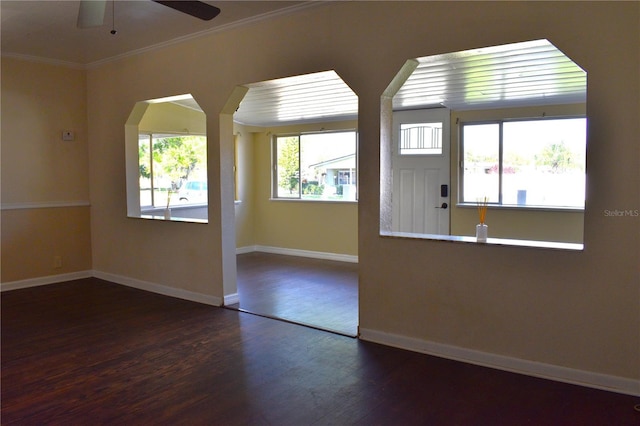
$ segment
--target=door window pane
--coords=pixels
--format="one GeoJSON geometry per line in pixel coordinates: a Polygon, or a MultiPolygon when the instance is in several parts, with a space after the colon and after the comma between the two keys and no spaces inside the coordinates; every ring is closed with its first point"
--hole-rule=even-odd
{"type": "Polygon", "coordinates": [[[442,122],[435,122],[433,123],[412,123],[400,125],[400,147],[399,151],[400,155],[435,155],[442,154],[442,122]]]}

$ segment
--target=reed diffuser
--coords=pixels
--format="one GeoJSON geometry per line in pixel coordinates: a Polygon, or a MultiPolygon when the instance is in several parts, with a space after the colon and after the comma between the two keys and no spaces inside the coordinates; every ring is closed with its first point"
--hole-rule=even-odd
{"type": "Polygon", "coordinates": [[[487,211],[488,202],[488,198],[484,197],[483,201],[477,201],[477,208],[479,216],[479,223],[476,227],[476,238],[477,242],[486,242],[488,233],[488,227],[485,222],[486,215],[487,211]]]}

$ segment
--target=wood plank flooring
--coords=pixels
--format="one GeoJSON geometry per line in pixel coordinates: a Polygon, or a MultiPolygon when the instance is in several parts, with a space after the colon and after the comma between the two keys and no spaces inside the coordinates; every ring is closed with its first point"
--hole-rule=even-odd
{"type": "Polygon", "coordinates": [[[230,305],[229,307],[273,318],[277,318],[342,334],[353,337],[357,336],[358,318],[358,264],[351,263],[256,252],[237,255],[237,263],[239,304],[230,305]]]}
{"type": "Polygon", "coordinates": [[[288,425],[620,425],[640,425],[640,413],[633,410],[638,398],[528,377],[419,354],[241,312],[184,301],[121,286],[96,279],[89,279],[1,293],[1,416],[3,425],[288,425]]]}

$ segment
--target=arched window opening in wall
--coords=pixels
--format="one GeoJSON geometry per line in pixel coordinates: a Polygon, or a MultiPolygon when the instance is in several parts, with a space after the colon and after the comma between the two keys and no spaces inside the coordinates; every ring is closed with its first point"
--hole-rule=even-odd
{"type": "Polygon", "coordinates": [[[127,202],[128,216],[137,218],[204,222],[208,219],[207,145],[206,130],[206,116],[192,95],[181,95],[138,102],[134,107],[125,127],[127,174],[127,202]]]}
{"type": "Polygon", "coordinates": [[[477,225],[483,224],[489,235],[488,243],[538,246],[582,250],[585,199],[587,127],[586,107],[587,73],[547,40],[534,40],[408,60],[382,96],[381,161],[381,234],[454,241],[476,242],[477,225]]]}

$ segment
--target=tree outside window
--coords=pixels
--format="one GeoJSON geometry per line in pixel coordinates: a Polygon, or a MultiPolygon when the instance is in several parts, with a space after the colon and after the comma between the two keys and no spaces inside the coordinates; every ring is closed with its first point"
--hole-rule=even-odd
{"type": "Polygon", "coordinates": [[[142,207],[164,207],[170,204],[181,203],[174,194],[190,179],[195,178],[206,182],[206,137],[195,135],[156,134],[140,134],[139,139],[140,201],[142,207]]]}
{"type": "Polygon", "coordinates": [[[278,136],[274,137],[274,179],[273,198],[298,199],[322,201],[356,201],[356,178],[357,174],[356,163],[356,131],[337,131],[278,136]]]}
{"type": "Polygon", "coordinates": [[[486,197],[491,204],[559,208],[584,208],[586,172],[586,117],[530,120],[504,121],[488,123],[466,123],[462,125],[463,168],[462,172],[463,186],[463,202],[474,203],[486,197]]]}

